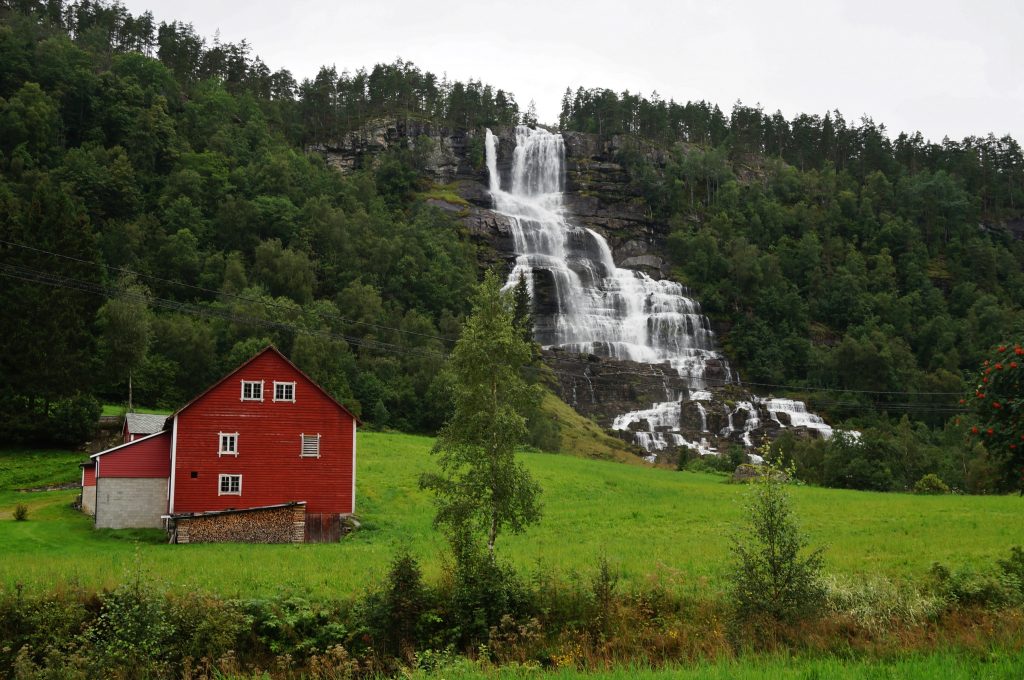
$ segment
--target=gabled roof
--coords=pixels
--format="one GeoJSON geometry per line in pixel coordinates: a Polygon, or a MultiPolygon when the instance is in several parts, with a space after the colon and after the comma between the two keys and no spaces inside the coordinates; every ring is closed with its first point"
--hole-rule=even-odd
{"type": "Polygon", "coordinates": [[[129,433],[138,434],[152,434],[163,430],[168,417],[167,415],[159,415],[136,413],[126,413],[125,418],[129,433]]]}
{"type": "Polygon", "coordinates": [[[269,345],[262,350],[217,381],[172,414],[166,418],[173,418],[189,408],[217,387],[241,371],[258,358],[269,352],[275,354],[343,411],[353,418],[357,424],[362,425],[361,420],[354,414],[301,370],[273,345],[269,345]]]}
{"type": "Polygon", "coordinates": [[[127,443],[119,445],[91,455],[90,457],[94,463],[96,458],[121,449],[139,444],[148,440],[165,434],[169,434],[170,430],[161,430],[161,431],[139,438],[127,443]]]}

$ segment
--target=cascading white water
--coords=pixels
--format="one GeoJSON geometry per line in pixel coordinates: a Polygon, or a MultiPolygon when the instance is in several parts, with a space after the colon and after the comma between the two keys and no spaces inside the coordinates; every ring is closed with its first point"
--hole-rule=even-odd
{"type": "Polygon", "coordinates": [[[549,280],[554,310],[535,326],[535,335],[540,345],[649,364],[669,363],[693,388],[705,387],[705,366],[708,360],[716,360],[729,375],[727,362],[714,350],[714,335],[697,302],[686,296],[680,283],[656,280],[642,272],[616,267],[606,239],[590,229],[573,224],[565,217],[563,195],[565,153],[562,137],[547,130],[518,127],[510,177],[503,183],[497,164],[497,138],[488,130],[486,134],[486,159],[494,208],[509,219],[517,258],[507,284],[512,287],[524,275],[531,295],[535,295],[539,276],[549,280]]]}
{"type": "MultiPolygon", "coordinates": [[[[689,399],[698,403],[702,431],[707,431],[707,410],[698,402],[712,399],[706,388],[706,364],[712,360],[723,372],[726,383],[732,381],[728,362],[717,352],[709,321],[679,283],[656,280],[642,272],[616,267],[607,240],[592,230],[572,223],[566,216],[563,196],[565,151],[562,135],[519,125],[516,129],[511,175],[503,181],[498,168],[498,138],[486,130],[486,164],[489,175],[489,187],[496,211],[509,218],[517,258],[505,287],[512,287],[524,276],[530,296],[537,300],[538,282],[543,282],[547,307],[533,328],[537,341],[544,346],[650,364],[669,363],[689,385],[689,399]]],[[[666,401],[615,417],[613,429],[623,431],[634,430],[634,441],[650,453],[672,446],[689,446],[703,455],[718,453],[705,439],[691,443],[676,432],[680,425],[681,402],[666,383],[666,401]],[[646,421],[646,432],[636,426],[646,421]]],[[[776,420],[775,412],[786,412],[792,425],[817,429],[826,439],[833,431],[818,416],[808,413],[802,402],[770,399],[763,402],[776,420]]],[[[749,448],[752,444],[750,433],[761,424],[756,407],[751,402],[740,402],[737,409],[748,412],[742,439],[749,448]]],[[[733,432],[731,411],[727,430],[733,432]]],[[[589,398],[595,400],[592,383],[589,398]]]]}
{"type": "Polygon", "coordinates": [[[778,417],[779,412],[788,415],[789,425],[793,427],[803,427],[818,430],[822,437],[828,439],[833,435],[833,428],[827,424],[820,416],[807,411],[806,406],[803,402],[789,399],[771,398],[762,402],[765,407],[771,415],[779,424],[784,426],[778,417]]]}

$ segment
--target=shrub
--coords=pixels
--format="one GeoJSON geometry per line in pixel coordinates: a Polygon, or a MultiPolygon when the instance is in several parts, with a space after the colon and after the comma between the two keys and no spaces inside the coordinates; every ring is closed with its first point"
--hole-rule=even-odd
{"type": "Polygon", "coordinates": [[[1024,549],[1020,546],[1015,546],[1011,548],[1010,558],[997,561],[1003,576],[1002,582],[1015,591],[1019,601],[1024,601],[1024,549]]]}
{"type": "Polygon", "coordinates": [[[823,547],[802,555],[809,542],[798,527],[792,509],[787,488],[773,466],[766,466],[768,473],[758,477],[751,487],[751,495],[747,508],[747,525],[733,540],[730,576],[732,602],[741,621],[767,617],[779,621],[791,621],[810,617],[819,613],[824,596],[821,574],[823,547]]]}
{"type": "Polygon", "coordinates": [[[44,434],[56,444],[71,446],[78,446],[90,438],[96,429],[101,410],[99,402],[91,395],[79,393],[73,397],[61,400],[53,408],[49,417],[49,432],[44,434]]]}
{"type": "Polygon", "coordinates": [[[973,607],[997,607],[1012,603],[1017,599],[1018,592],[1003,574],[977,572],[969,568],[963,568],[953,571],[939,563],[934,563],[931,569],[931,574],[934,580],[936,593],[945,599],[950,606],[973,607]]]}
{"type": "Polygon", "coordinates": [[[166,620],[176,632],[172,649],[174,658],[188,659],[219,658],[231,650],[239,650],[240,644],[253,629],[253,619],[246,614],[238,601],[224,599],[199,592],[189,592],[169,599],[166,620]]]}
{"type": "Polygon", "coordinates": [[[930,473],[925,475],[914,484],[914,493],[925,495],[941,495],[950,493],[950,489],[943,480],[933,473],[930,473]]]}
{"type": "Polygon", "coordinates": [[[466,648],[487,639],[490,629],[499,625],[507,614],[515,620],[524,620],[533,614],[528,591],[512,567],[500,562],[478,546],[463,542],[455,547],[455,560],[449,607],[452,624],[447,632],[452,637],[452,641],[466,648]]]}
{"type": "Polygon", "coordinates": [[[93,664],[105,674],[120,671],[128,677],[142,677],[166,675],[169,668],[168,658],[175,631],[168,620],[166,600],[145,583],[141,574],[137,574],[133,580],[102,596],[100,613],[86,632],[93,664]]]}
{"type": "Polygon", "coordinates": [[[23,504],[17,504],[13,512],[13,516],[16,521],[28,521],[28,507],[23,504]]]}
{"type": "Polygon", "coordinates": [[[421,569],[415,557],[403,549],[393,560],[382,588],[369,594],[363,602],[363,617],[369,634],[379,653],[411,660],[423,636],[424,620],[431,603],[430,594],[423,583],[421,569]]]}

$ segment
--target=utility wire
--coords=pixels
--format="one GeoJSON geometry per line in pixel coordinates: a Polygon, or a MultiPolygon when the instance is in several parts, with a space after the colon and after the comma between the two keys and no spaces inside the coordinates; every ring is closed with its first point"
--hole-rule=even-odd
{"type": "MultiPolygon", "coordinates": [[[[207,288],[200,286],[137,271],[127,268],[114,266],[87,260],[15,242],[0,239],[0,243],[10,246],[56,257],[125,274],[130,274],[151,280],[215,295],[233,298],[245,302],[260,304],[269,307],[293,311],[290,307],[270,301],[207,288]]],[[[316,311],[319,316],[336,320],[343,323],[367,326],[385,330],[437,340],[448,343],[453,343],[458,339],[396,328],[379,324],[351,319],[337,315],[316,311]]]]}
{"type": "MultiPolygon", "coordinates": [[[[367,340],[320,330],[307,328],[291,323],[238,314],[222,308],[201,306],[119,289],[101,284],[7,263],[0,263],[0,275],[28,282],[81,291],[99,295],[106,298],[126,297],[174,311],[209,318],[217,318],[233,322],[340,340],[375,351],[394,354],[406,354],[443,361],[447,356],[439,352],[367,340]]],[[[900,410],[925,413],[961,413],[968,409],[944,407],[929,403],[872,403],[828,401],[814,401],[815,407],[861,410],[900,410]]],[[[614,376],[596,376],[582,377],[575,373],[544,367],[525,367],[525,370],[543,374],[548,373],[573,379],[611,383],[621,387],[623,383],[614,376]]],[[[664,379],[650,380],[655,374],[634,374],[649,380],[630,383],[635,386],[640,385],[664,388],[664,379]]]]}
{"type": "MultiPolygon", "coordinates": [[[[94,262],[27,245],[0,239],[0,243],[118,272],[132,274],[149,279],[220,296],[230,297],[245,302],[260,304],[268,307],[292,311],[293,308],[266,300],[216,290],[119,267],[94,262]]],[[[732,384],[747,385],[793,391],[818,391],[860,394],[929,396],[959,396],[961,392],[939,392],[864,390],[841,388],[802,386],[746,381],[736,383],[721,381],[719,386],[732,384]]],[[[458,339],[448,337],[411,331],[380,324],[350,319],[337,315],[316,311],[317,315],[346,323],[369,326],[374,328],[433,339],[448,343],[454,343],[458,339]]],[[[587,358],[576,356],[565,356],[560,355],[557,360],[581,363],[590,363],[587,358]]],[[[637,375],[647,375],[619,369],[617,373],[627,373],[637,375]]]]}
{"type": "MultiPolygon", "coordinates": [[[[97,293],[110,297],[129,295],[144,301],[150,301],[157,306],[178,311],[199,310],[190,312],[201,316],[223,318],[253,325],[278,328],[313,335],[326,335],[355,345],[383,351],[398,350],[409,354],[412,349],[420,355],[443,359],[448,355],[420,348],[413,348],[324,331],[317,331],[285,323],[231,313],[224,310],[211,311],[204,307],[188,307],[188,304],[156,296],[139,294],[17,265],[2,265],[14,275],[18,269],[31,278],[13,277],[47,284],[47,280],[68,282],[67,287],[97,293]]],[[[290,312],[294,312],[296,308],[256,298],[218,291],[174,280],[136,272],[129,269],[102,264],[1,239],[3,244],[123,273],[136,274],[153,280],[290,312]]],[[[893,396],[912,396],[916,397],[943,396],[947,397],[960,396],[961,392],[928,392],[861,390],[841,388],[798,386],[748,381],[740,383],[712,378],[702,380],[709,387],[722,387],[731,385],[770,388],[795,392],[817,392],[893,396]]],[[[643,372],[616,368],[614,376],[582,376],[584,380],[612,381],[622,384],[614,377],[624,375],[659,379],[657,384],[661,385],[670,380],[687,378],[680,376],[663,374],[653,369],[643,372]]],[[[337,315],[315,312],[319,316],[395,332],[448,342],[455,342],[450,338],[400,329],[385,325],[353,320],[337,315]]],[[[591,364],[585,356],[566,356],[558,355],[556,361],[591,364]]],[[[572,377],[581,377],[574,373],[548,369],[555,373],[572,377]]],[[[895,408],[900,404],[887,402],[879,405],[884,408],[895,408]]],[[[931,402],[922,406],[933,406],[931,402]]]]}
{"type": "Polygon", "coordinates": [[[108,298],[127,297],[163,308],[203,317],[221,319],[266,328],[271,328],[344,341],[350,344],[384,352],[397,351],[429,358],[443,360],[447,355],[422,348],[407,347],[340,334],[329,331],[308,328],[283,321],[276,321],[236,313],[222,308],[201,306],[116,288],[8,263],[0,263],[0,275],[28,282],[82,291],[108,298]]]}

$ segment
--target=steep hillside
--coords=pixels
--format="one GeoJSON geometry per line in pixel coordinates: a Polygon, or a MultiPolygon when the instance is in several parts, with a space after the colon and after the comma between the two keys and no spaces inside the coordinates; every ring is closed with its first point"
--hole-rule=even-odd
{"type": "MultiPolygon", "coordinates": [[[[433,432],[448,414],[447,386],[440,370],[480,267],[506,266],[514,251],[510,221],[492,210],[485,159],[485,129],[497,133],[499,171],[510,169],[513,125],[531,121],[508,92],[477,82],[448,82],[403,61],[350,72],[327,68],[300,84],[284,67],[273,72],[243,44],[207,43],[187,22],[161,24],[104,3],[53,3],[0,9],[0,241],[0,322],[0,436],[39,443],[88,421],[95,398],[125,400],[130,375],[137,400],[173,408],[266,341],[272,342],[374,425],[433,432]]],[[[849,124],[838,112],[787,119],[738,104],[727,114],[708,102],[671,103],[596,89],[567,93],[559,126],[566,153],[565,205],[573,220],[604,237],[616,265],[684,283],[710,316],[721,350],[746,386],[764,396],[804,396],[815,410],[866,434],[856,451],[787,444],[784,452],[813,470],[829,459],[855,462],[813,480],[904,489],[922,472],[939,472],[957,488],[990,491],[999,462],[981,448],[965,451],[955,428],[966,375],[990,345],[1024,335],[1024,159],[1015,139],[991,136],[930,143],[913,134],[891,136],[869,119],[849,124]]],[[[650,400],[660,380],[594,381],[591,358],[562,356],[558,387],[562,399],[607,425],[615,408],[650,400]],[[579,400],[583,384],[596,398],[579,400]]],[[[606,377],[646,371],[605,365],[606,377]]]]}

